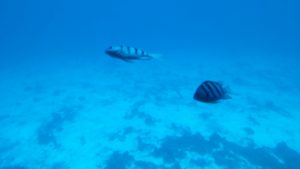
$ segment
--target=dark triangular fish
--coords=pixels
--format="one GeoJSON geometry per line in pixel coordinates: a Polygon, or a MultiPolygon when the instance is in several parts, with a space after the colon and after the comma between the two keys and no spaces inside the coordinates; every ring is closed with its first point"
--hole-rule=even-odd
{"type": "Polygon", "coordinates": [[[216,103],[220,100],[225,99],[231,99],[230,95],[229,97],[229,91],[221,84],[223,83],[207,80],[200,84],[195,93],[193,98],[198,101],[210,103],[216,103]]]}

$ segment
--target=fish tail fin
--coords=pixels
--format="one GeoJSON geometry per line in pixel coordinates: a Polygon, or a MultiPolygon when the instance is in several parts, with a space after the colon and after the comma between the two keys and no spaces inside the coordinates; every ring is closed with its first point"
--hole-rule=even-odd
{"type": "Polygon", "coordinates": [[[228,94],[227,94],[222,98],[226,100],[228,99],[232,99],[232,96],[228,94]]]}
{"type": "Polygon", "coordinates": [[[150,56],[154,59],[158,60],[162,60],[162,54],[156,53],[150,53],[149,56],[150,56]]]}
{"type": "Polygon", "coordinates": [[[223,85],[225,84],[221,81],[217,82],[220,83],[223,88],[224,88],[225,92],[225,97],[224,95],[223,99],[232,99],[232,96],[230,95],[234,95],[234,94],[231,89],[228,85],[223,85]]]}

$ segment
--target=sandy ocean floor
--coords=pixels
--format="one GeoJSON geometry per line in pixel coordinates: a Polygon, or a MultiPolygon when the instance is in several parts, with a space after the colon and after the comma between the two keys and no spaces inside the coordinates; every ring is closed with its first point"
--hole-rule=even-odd
{"type": "Polygon", "coordinates": [[[141,168],[150,169],[154,168],[177,169],[209,168],[248,169],[264,168],[277,169],[299,169],[300,153],[300,101],[299,72],[291,60],[273,61],[247,55],[247,60],[210,56],[205,60],[194,60],[203,53],[177,61],[167,57],[149,62],[127,63],[104,56],[98,58],[78,57],[72,60],[53,59],[46,62],[32,63],[28,62],[5,68],[0,72],[1,81],[0,86],[1,93],[0,112],[0,169],[94,169],[101,168],[108,169],[141,168]],[[215,104],[207,104],[194,101],[192,97],[199,84],[205,80],[223,81],[232,90],[232,99],[215,104]]]}

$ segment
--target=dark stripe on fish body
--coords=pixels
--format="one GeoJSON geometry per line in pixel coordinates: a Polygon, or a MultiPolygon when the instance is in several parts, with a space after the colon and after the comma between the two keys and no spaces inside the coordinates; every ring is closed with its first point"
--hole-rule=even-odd
{"type": "Polygon", "coordinates": [[[209,90],[213,98],[218,98],[218,95],[215,90],[215,87],[208,82],[205,83],[205,84],[209,90]]]}
{"type": "Polygon", "coordinates": [[[221,89],[220,90],[222,94],[223,97],[226,93],[226,91],[221,83],[217,83],[217,84],[219,88],[217,89],[221,89]]]}
{"type": "Polygon", "coordinates": [[[221,83],[218,83],[218,86],[222,94],[223,97],[226,93],[226,91],[221,83]]]}
{"type": "Polygon", "coordinates": [[[137,49],[137,55],[140,56],[142,55],[142,50],[141,49],[137,49]]]}
{"type": "Polygon", "coordinates": [[[121,53],[125,52],[124,51],[124,46],[122,44],[120,47],[121,49],[121,53]]]}
{"type": "Polygon", "coordinates": [[[213,86],[214,86],[216,93],[217,91],[218,97],[221,97],[223,94],[220,90],[221,87],[219,83],[212,82],[208,82],[213,86]]]}
{"type": "Polygon", "coordinates": [[[206,89],[202,84],[200,87],[201,94],[202,93],[206,94],[205,95],[205,97],[209,97],[209,95],[206,89]]]}
{"type": "Polygon", "coordinates": [[[208,89],[205,84],[205,83],[200,86],[203,92],[205,93],[206,97],[210,98],[211,96],[211,95],[208,89]]]}
{"type": "Polygon", "coordinates": [[[131,47],[127,46],[127,51],[129,56],[131,53],[131,47]]]}
{"type": "Polygon", "coordinates": [[[135,49],[135,55],[138,55],[138,49],[137,48],[133,48],[135,49]]]}
{"type": "Polygon", "coordinates": [[[144,50],[140,50],[142,51],[142,54],[140,55],[145,55],[145,51],[144,50]]]}

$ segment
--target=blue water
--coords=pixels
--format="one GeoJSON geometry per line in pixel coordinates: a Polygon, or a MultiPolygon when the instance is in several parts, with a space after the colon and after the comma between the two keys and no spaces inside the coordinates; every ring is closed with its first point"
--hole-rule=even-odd
{"type": "Polygon", "coordinates": [[[0,169],[28,169],[45,168],[54,169],[83,168],[96,169],[151,168],[174,169],[198,168],[253,169],[257,168],[272,169],[300,169],[300,114],[299,101],[300,90],[299,69],[300,57],[300,2],[293,0],[281,0],[223,1],[169,0],[161,1],[113,0],[109,1],[47,0],[43,1],[31,0],[26,1],[2,0],[0,4],[0,97],[0,169]],[[231,91],[232,99],[209,104],[193,100],[193,95],[199,84],[206,80],[222,81],[231,91]],[[140,48],[150,52],[162,54],[160,58],[147,61],[135,61],[130,64],[104,54],[105,49],[112,45],[127,45],[140,48]]]}

